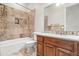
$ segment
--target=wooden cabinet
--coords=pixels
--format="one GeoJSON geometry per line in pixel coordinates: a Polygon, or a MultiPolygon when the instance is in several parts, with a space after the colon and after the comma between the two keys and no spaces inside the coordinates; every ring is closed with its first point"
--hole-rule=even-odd
{"type": "Polygon", "coordinates": [[[43,56],[44,54],[44,48],[43,37],[41,36],[37,36],[37,42],[38,40],[37,45],[37,55],[39,56],[43,56]]]}
{"type": "Polygon", "coordinates": [[[44,44],[44,56],[55,56],[55,47],[49,44],[44,44]]]}
{"type": "Polygon", "coordinates": [[[74,53],[70,51],[65,49],[60,48],[56,48],[56,56],[72,56],[73,54],[74,53]]]}
{"type": "Polygon", "coordinates": [[[79,55],[79,43],[77,42],[66,40],[61,39],[57,38],[50,37],[42,36],[37,36],[37,55],[44,56],[70,56],[79,55]]]}
{"type": "Polygon", "coordinates": [[[56,38],[44,37],[44,43],[46,43],[59,47],[69,50],[73,52],[74,48],[73,50],[74,46],[74,42],[73,41],[69,41],[61,39],[56,38]]]}
{"type": "Polygon", "coordinates": [[[79,57],[79,42],[77,42],[77,54],[79,57]]]}
{"type": "Polygon", "coordinates": [[[37,44],[37,55],[39,56],[43,56],[43,51],[44,53],[43,48],[43,43],[39,42],[37,44]]]}
{"type": "Polygon", "coordinates": [[[42,36],[37,36],[37,40],[38,42],[42,42],[43,44],[44,40],[42,36]]]}

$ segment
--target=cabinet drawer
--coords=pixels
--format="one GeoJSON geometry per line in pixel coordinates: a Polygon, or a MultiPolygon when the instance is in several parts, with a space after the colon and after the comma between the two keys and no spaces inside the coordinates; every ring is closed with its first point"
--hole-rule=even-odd
{"type": "Polygon", "coordinates": [[[58,47],[64,48],[69,50],[72,51],[74,50],[74,45],[73,41],[69,41],[60,39],[58,38],[53,38],[45,37],[44,39],[44,43],[48,43],[54,45],[58,47]]]}
{"type": "Polygon", "coordinates": [[[37,41],[39,41],[43,42],[43,37],[38,35],[37,37],[37,41]]]}

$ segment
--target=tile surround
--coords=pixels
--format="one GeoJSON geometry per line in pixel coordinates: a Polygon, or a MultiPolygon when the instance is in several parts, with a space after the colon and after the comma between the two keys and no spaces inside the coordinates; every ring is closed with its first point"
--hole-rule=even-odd
{"type": "Polygon", "coordinates": [[[23,34],[25,38],[26,36],[31,36],[31,33],[33,32],[34,29],[34,24],[33,23],[34,23],[34,11],[32,11],[28,13],[26,12],[15,9],[14,8],[8,6],[5,6],[5,5],[0,5],[0,10],[2,10],[2,12],[0,12],[0,14],[4,14],[0,16],[0,39],[2,39],[2,40],[6,40],[6,39],[14,39],[14,38],[19,38],[20,37],[20,34],[23,34]],[[17,17],[18,19],[21,19],[19,20],[19,24],[15,24],[15,18],[17,17]],[[4,7],[3,6],[4,6],[4,7]],[[4,8],[5,7],[5,8],[4,8]],[[29,26],[30,25],[30,26],[29,26]],[[29,30],[30,29],[30,30],[29,30]],[[30,32],[31,32],[31,33],[30,32]]]}

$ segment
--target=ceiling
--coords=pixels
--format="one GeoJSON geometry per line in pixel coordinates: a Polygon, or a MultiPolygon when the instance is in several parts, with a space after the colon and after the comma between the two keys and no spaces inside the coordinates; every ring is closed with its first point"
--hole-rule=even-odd
{"type": "MultiPolygon", "coordinates": [[[[44,8],[48,7],[54,4],[57,4],[55,3],[17,3],[25,7],[26,8],[31,10],[35,8],[40,6],[44,8]]],[[[76,3],[63,3],[63,5],[62,3],[63,7],[67,7],[75,4],[76,3]]],[[[60,4],[61,4],[61,3],[60,2],[60,4]]]]}
{"type": "Polygon", "coordinates": [[[17,3],[25,7],[26,8],[31,9],[31,10],[37,7],[38,6],[46,7],[52,4],[50,3],[17,3]]]}
{"type": "MultiPolygon", "coordinates": [[[[39,7],[43,7],[44,8],[49,7],[54,4],[57,4],[55,3],[5,3],[6,5],[14,7],[20,9],[24,9],[28,11],[29,13],[29,11],[39,7]]],[[[65,7],[70,6],[76,4],[74,3],[66,3],[62,5],[65,7]]]]}

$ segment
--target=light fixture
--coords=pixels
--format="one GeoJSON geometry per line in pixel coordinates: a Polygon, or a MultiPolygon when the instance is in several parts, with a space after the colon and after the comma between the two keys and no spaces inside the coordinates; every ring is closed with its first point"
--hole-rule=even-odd
{"type": "Polygon", "coordinates": [[[63,3],[56,3],[56,6],[60,6],[61,4],[65,4],[63,3]]]}
{"type": "Polygon", "coordinates": [[[60,4],[61,3],[56,3],[56,6],[59,6],[60,4]]]}

